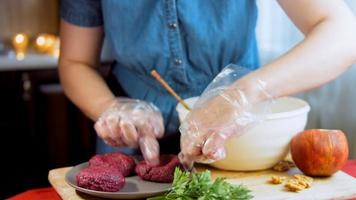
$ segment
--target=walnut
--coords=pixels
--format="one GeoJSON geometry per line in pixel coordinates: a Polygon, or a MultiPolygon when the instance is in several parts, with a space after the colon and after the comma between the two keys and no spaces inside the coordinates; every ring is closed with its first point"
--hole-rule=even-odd
{"type": "Polygon", "coordinates": [[[289,179],[291,180],[287,180],[289,181],[284,185],[289,191],[298,192],[306,188],[304,187],[306,186],[304,186],[300,184],[299,185],[299,181],[295,179],[289,179]]]}
{"type": "Polygon", "coordinates": [[[310,182],[313,182],[313,178],[302,174],[296,174],[293,176],[295,179],[308,181],[310,182]]]}
{"type": "Polygon", "coordinates": [[[297,181],[298,179],[299,184],[304,185],[306,189],[307,188],[310,188],[313,182],[313,178],[311,178],[311,177],[300,174],[296,174],[295,176],[294,174],[294,177],[297,181]]]}
{"type": "Polygon", "coordinates": [[[270,183],[275,184],[281,184],[286,178],[287,177],[279,176],[272,176],[270,180],[270,183]]]}
{"type": "Polygon", "coordinates": [[[313,180],[313,178],[300,174],[295,174],[292,179],[289,179],[287,183],[285,185],[286,188],[291,191],[297,192],[307,188],[310,188],[312,184],[313,180]]]}
{"type": "Polygon", "coordinates": [[[278,162],[273,168],[273,170],[280,172],[288,171],[291,168],[295,167],[295,164],[293,162],[289,161],[283,161],[285,160],[278,162]]]}

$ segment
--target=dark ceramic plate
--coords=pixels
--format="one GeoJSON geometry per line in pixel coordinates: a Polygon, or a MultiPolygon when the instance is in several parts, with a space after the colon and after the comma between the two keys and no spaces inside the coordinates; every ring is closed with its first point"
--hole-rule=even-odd
{"type": "Polygon", "coordinates": [[[159,183],[144,181],[137,176],[125,177],[125,185],[120,191],[116,192],[106,192],[98,191],[87,189],[77,186],[76,181],[76,174],[80,171],[88,166],[88,162],[77,165],[68,171],[65,178],[67,183],[73,187],[78,191],[94,196],[98,197],[114,199],[141,199],[160,195],[170,190],[172,184],[168,183],[159,183]]]}

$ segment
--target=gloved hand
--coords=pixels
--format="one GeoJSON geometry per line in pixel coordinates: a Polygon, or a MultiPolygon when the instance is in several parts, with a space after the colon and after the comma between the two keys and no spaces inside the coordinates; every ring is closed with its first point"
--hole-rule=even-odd
{"type": "MultiPolygon", "coordinates": [[[[226,154],[224,145],[226,140],[232,136],[237,136],[242,134],[246,129],[262,120],[261,113],[267,111],[265,108],[261,109],[259,114],[253,112],[252,108],[256,102],[255,96],[250,93],[247,88],[241,88],[237,85],[232,84],[237,79],[249,73],[249,70],[235,65],[229,65],[216,77],[199,98],[193,109],[182,122],[180,127],[181,137],[181,151],[179,155],[180,160],[186,168],[191,169],[194,162],[209,163],[225,158],[226,154]]],[[[264,99],[271,99],[271,96],[264,90],[265,86],[263,81],[257,80],[254,88],[257,88],[259,95],[265,95],[264,99]]]]}
{"type": "Polygon", "coordinates": [[[157,139],[162,137],[164,133],[163,118],[158,108],[151,103],[148,103],[144,101],[134,99],[122,98],[117,98],[99,118],[95,124],[94,127],[99,137],[101,137],[107,144],[118,147],[126,146],[135,148],[139,147],[145,160],[149,163],[153,165],[159,164],[159,144],[157,139]]]}

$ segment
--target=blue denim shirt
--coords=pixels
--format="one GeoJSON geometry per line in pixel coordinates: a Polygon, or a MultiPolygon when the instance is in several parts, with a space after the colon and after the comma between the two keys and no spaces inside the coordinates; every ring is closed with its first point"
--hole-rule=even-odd
{"type": "Polygon", "coordinates": [[[111,44],[116,63],[114,73],[119,83],[130,97],[141,99],[152,102],[159,107],[163,114],[167,133],[177,132],[178,124],[177,113],[175,112],[176,100],[164,90],[150,74],[151,70],[156,69],[161,75],[173,88],[176,92],[184,98],[200,95],[209,82],[220,72],[223,67],[230,63],[235,63],[254,70],[259,66],[255,33],[257,13],[256,1],[252,0],[101,0],[62,0],[61,18],[75,25],[87,27],[104,26],[106,36],[111,44]]]}

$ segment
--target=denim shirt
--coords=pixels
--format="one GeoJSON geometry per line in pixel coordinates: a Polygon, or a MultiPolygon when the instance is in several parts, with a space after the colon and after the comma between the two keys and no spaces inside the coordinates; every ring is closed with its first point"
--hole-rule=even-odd
{"type": "Polygon", "coordinates": [[[252,0],[101,0],[62,0],[61,17],[68,22],[80,26],[87,27],[104,26],[105,34],[111,44],[116,63],[113,71],[119,83],[128,95],[132,98],[142,99],[153,103],[160,108],[165,120],[166,133],[176,133],[179,125],[175,108],[177,101],[163,89],[161,85],[150,75],[150,71],[156,69],[178,94],[184,98],[200,95],[204,89],[221,70],[225,66],[230,63],[234,63],[252,69],[259,67],[255,30],[257,14],[256,2],[252,0]]]}

